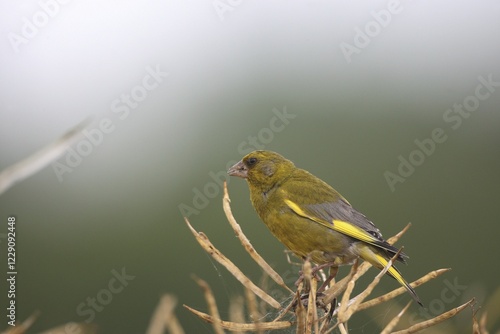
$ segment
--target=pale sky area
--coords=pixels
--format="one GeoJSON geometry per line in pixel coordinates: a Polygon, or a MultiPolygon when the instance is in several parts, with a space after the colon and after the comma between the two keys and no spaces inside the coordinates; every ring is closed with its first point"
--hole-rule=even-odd
{"type": "MultiPolygon", "coordinates": [[[[46,1],[46,15],[37,1],[1,2],[0,7],[0,34],[2,38],[0,50],[0,147],[2,167],[57,136],[91,114],[97,120],[110,113],[110,103],[141,81],[147,66],[158,66],[170,75],[159,88],[151,92],[146,102],[155,109],[148,117],[148,122],[190,118],[190,114],[182,109],[209,95],[222,99],[229,93],[227,86],[243,86],[249,81],[264,81],[276,87],[293,74],[301,76],[303,80],[287,81],[288,89],[303,89],[308,82],[326,81],[315,88],[316,94],[355,94],[360,82],[371,81],[373,76],[380,76],[388,88],[397,87],[394,97],[419,99],[423,93],[432,97],[432,90],[446,82],[450,90],[467,89],[478,75],[499,71],[500,47],[496,41],[500,3],[496,1],[375,1],[305,1],[293,3],[236,1],[234,7],[223,6],[215,2],[153,1],[73,1],[63,4],[55,1],[46,1]],[[356,29],[365,30],[376,19],[372,11],[387,12],[389,8],[395,8],[390,17],[379,14],[386,27],[379,25],[369,43],[347,62],[340,46],[343,42],[355,46],[356,29]],[[403,88],[399,82],[403,76],[407,78],[403,88]]],[[[200,112],[211,112],[200,106],[196,106],[200,112]]],[[[184,131],[178,125],[171,131],[184,131]]]]}

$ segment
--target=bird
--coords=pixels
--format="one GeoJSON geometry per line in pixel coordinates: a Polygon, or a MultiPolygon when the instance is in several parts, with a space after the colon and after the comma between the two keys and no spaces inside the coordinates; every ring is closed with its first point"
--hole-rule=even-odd
{"type": "MultiPolygon", "coordinates": [[[[292,252],[301,259],[309,259],[319,266],[329,264],[333,267],[351,264],[360,258],[381,270],[386,267],[390,259],[397,254],[396,260],[405,264],[408,256],[384,240],[381,232],[367,217],[357,210],[338,192],[324,181],[305,170],[296,167],[294,163],[276,152],[264,150],[257,150],[248,154],[226,171],[231,176],[246,179],[249,187],[251,203],[260,218],[274,236],[292,252]]],[[[386,273],[403,286],[417,303],[423,306],[417,294],[395,266],[391,264],[386,273]]]]}

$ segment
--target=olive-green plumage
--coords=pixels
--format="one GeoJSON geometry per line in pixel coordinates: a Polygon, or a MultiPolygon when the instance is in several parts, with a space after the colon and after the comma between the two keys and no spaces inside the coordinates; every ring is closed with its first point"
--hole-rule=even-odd
{"type": "MultiPolygon", "coordinates": [[[[229,169],[228,173],[233,176],[245,178],[249,186],[251,202],[262,220],[277,239],[298,256],[304,259],[308,257],[318,265],[332,262],[336,265],[349,264],[360,257],[380,269],[384,268],[390,259],[399,251],[385,241],[377,227],[362,214],[352,207],[347,200],[329,185],[305,170],[297,168],[293,163],[277,153],[269,151],[254,151],[246,156],[239,162],[229,169]]],[[[387,273],[403,285],[417,302],[422,305],[415,292],[393,265],[387,273]]],[[[406,255],[401,253],[397,259],[404,263],[406,255]]]]}

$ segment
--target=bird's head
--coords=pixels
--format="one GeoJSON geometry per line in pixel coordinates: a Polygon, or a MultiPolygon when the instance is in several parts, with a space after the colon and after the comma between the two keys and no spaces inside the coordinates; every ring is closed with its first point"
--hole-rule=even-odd
{"type": "Polygon", "coordinates": [[[279,183],[288,177],[295,168],[293,163],[277,153],[270,151],[258,150],[260,151],[254,151],[243,157],[243,159],[231,167],[228,171],[228,175],[245,178],[250,185],[261,189],[264,191],[271,189],[275,184],[279,183]]]}

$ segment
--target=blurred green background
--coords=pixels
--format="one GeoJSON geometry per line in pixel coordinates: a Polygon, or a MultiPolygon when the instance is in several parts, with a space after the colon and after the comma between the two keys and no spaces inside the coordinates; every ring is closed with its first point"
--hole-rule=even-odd
{"type": "MultiPolygon", "coordinates": [[[[384,1],[230,2],[89,1],[64,3],[40,1],[1,2],[0,25],[3,38],[0,42],[0,170],[8,167],[46,145],[89,115],[93,120],[88,129],[96,129],[104,118],[114,126],[71,171],[58,176],[52,165],[1,195],[0,278],[5,283],[7,216],[17,216],[17,318],[22,321],[38,309],[42,313],[30,332],[39,332],[70,321],[85,322],[91,318],[104,333],[144,333],[161,294],[172,293],[179,299],[176,313],[187,333],[211,333],[212,329],[179,306],[184,304],[206,311],[205,301],[191,277],[192,273],[210,282],[225,320],[230,297],[243,293],[239,283],[222,267],[203,252],[181,218],[186,213],[195,228],[202,231],[256,282],[263,274],[244,252],[226,221],[221,206],[222,192],[213,176],[220,182],[228,165],[255,147],[275,150],[334,186],[357,208],[374,221],[387,238],[411,222],[413,226],[400,243],[410,256],[409,265],[400,268],[409,281],[432,270],[451,267],[452,271],[416,290],[429,309],[424,317],[414,305],[409,312],[419,320],[477,297],[477,306],[485,307],[499,286],[498,208],[500,177],[500,49],[498,43],[500,3],[493,1],[400,2],[395,12],[388,12],[389,3],[384,1]],[[397,174],[402,158],[418,165],[391,189],[386,179],[387,171],[397,174]],[[420,153],[416,141],[426,142],[439,127],[446,137],[428,154],[420,153]],[[114,271],[132,276],[120,292],[105,294],[114,271]],[[97,312],[92,312],[86,301],[99,295],[112,298],[97,312]],[[153,70],[164,72],[153,89],[141,89],[155,81],[146,76],[153,70]],[[342,50],[342,42],[359,48],[347,58],[342,50]],[[472,111],[455,111],[465,102],[472,111]],[[495,82],[488,87],[478,88],[486,79],[495,82]],[[277,114],[288,115],[287,121],[275,120],[277,114]],[[127,108],[127,94],[137,98],[127,108]],[[359,34],[367,28],[371,35],[363,39],[359,34]]],[[[229,184],[233,213],[256,248],[281,273],[295,279],[296,269],[288,264],[281,244],[273,238],[251,207],[245,182],[234,178],[229,184]]],[[[378,332],[377,321],[387,322],[391,313],[410,298],[404,294],[395,302],[349,321],[351,333],[378,332]]],[[[471,333],[471,309],[438,327],[438,331],[471,333]]],[[[487,324],[492,333],[500,329],[498,297],[487,324]]],[[[378,295],[398,286],[387,277],[375,291],[378,295]]],[[[3,282],[0,298],[3,311],[8,303],[3,282]]],[[[67,166],[65,155],[57,162],[67,166]]],[[[80,140],[70,147],[77,150],[80,140]]]]}

